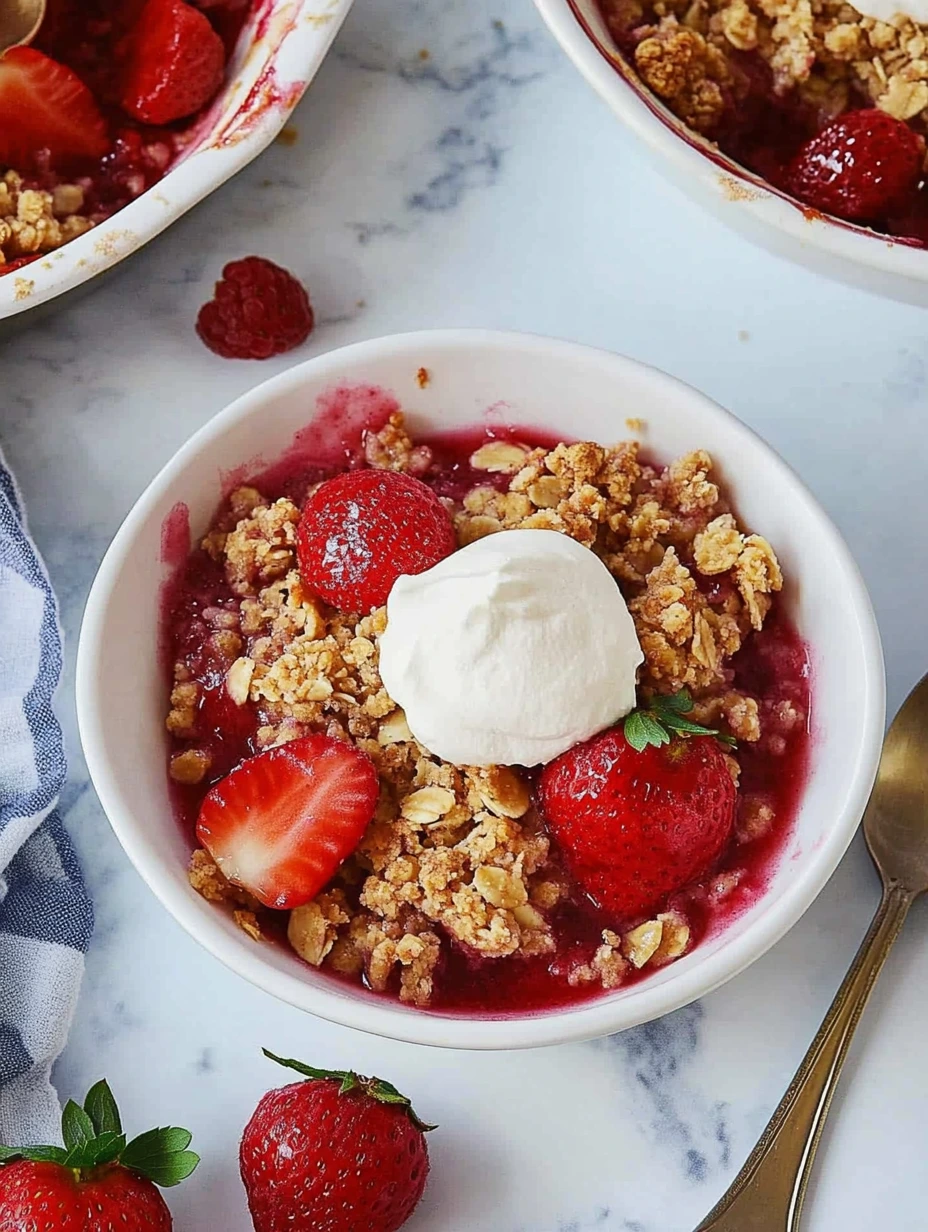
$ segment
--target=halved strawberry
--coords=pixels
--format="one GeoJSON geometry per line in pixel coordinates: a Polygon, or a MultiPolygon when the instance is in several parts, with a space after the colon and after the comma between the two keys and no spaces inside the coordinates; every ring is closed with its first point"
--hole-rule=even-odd
{"type": "Polygon", "coordinates": [[[0,60],[0,164],[12,165],[21,170],[33,167],[37,152],[48,149],[53,160],[70,157],[100,157],[106,152],[108,141],[106,123],[91,92],[73,71],[33,48],[22,46],[8,51],[0,60]]]}
{"type": "Polygon", "coordinates": [[[134,118],[148,124],[164,125],[193,114],[210,101],[222,82],[225,64],[225,50],[221,39],[204,14],[183,0],[147,0],[130,39],[125,61],[121,104],[125,111],[134,118]]]}
{"type": "Polygon", "coordinates": [[[245,888],[267,907],[290,910],[310,901],[325,886],[348,855],[355,849],[374,813],[378,795],[378,774],[371,760],[357,748],[331,736],[309,735],[250,757],[210,789],[201,805],[196,834],[229,880],[245,888]]]}

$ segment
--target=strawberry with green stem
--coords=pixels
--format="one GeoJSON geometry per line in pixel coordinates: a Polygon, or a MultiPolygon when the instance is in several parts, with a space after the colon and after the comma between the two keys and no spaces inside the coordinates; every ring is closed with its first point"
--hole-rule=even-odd
{"type": "Polygon", "coordinates": [[[200,1159],[189,1147],[192,1135],[185,1129],[174,1127],[155,1128],[127,1141],[115,1100],[104,1079],[90,1089],[82,1107],[70,1099],[61,1114],[63,1146],[0,1147],[0,1227],[5,1232],[58,1232],[65,1229],[86,1232],[170,1232],[172,1222],[169,1210],[157,1188],[177,1185],[192,1173],[200,1159]]]}
{"type": "Polygon", "coordinates": [[[598,907],[622,926],[634,924],[663,909],[670,895],[711,871],[728,843],[733,829],[737,792],[725,750],[732,740],[687,718],[694,705],[688,692],[654,696],[645,708],[634,710],[622,723],[576,745],[545,766],[539,782],[540,801],[547,826],[576,882],[598,907]]]}
{"type": "Polygon", "coordinates": [[[320,1069],[264,1051],[266,1057],[298,1073],[303,1080],[264,1094],[242,1136],[240,1152],[241,1171],[255,1232],[395,1232],[406,1222],[421,1199],[430,1166],[424,1133],[435,1127],[424,1124],[415,1114],[408,1099],[388,1082],[349,1071],[320,1069]]]}

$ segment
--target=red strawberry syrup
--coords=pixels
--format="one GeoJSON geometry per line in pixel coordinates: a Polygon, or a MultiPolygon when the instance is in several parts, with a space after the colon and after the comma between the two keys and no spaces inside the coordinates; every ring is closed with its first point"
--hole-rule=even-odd
{"type": "MultiPolygon", "coordinates": [[[[729,847],[710,879],[683,889],[666,904],[684,911],[696,943],[718,932],[759,898],[780,862],[793,827],[810,760],[810,669],[807,649],[789,619],[775,603],[762,631],[753,635],[732,662],[735,685],[758,698],[765,737],[756,745],[740,743],[739,808],[766,802],[774,812],[775,822],[764,836],[729,847]],[[720,897],[728,873],[737,874],[737,885],[720,897]]],[[[253,739],[260,719],[254,708],[232,705],[222,687],[226,665],[211,652],[207,638],[224,610],[239,610],[218,564],[198,547],[183,562],[181,548],[187,538],[186,511],[175,508],[167,518],[163,537],[166,563],[181,563],[164,590],[162,622],[168,667],[181,659],[204,688],[196,747],[207,748],[214,761],[208,779],[192,787],[170,782],[177,819],[192,842],[200,802],[211,785],[257,749],[253,739]]],[[[557,908],[552,920],[557,952],[534,958],[485,959],[451,944],[437,973],[431,1010],[488,1016],[544,1011],[604,995],[599,984],[569,984],[570,972],[591,959],[604,929],[616,926],[579,891],[557,908]]],[[[399,406],[391,394],[370,386],[340,386],[321,398],[317,415],[276,463],[258,459],[222,477],[224,495],[247,481],[272,500],[285,495],[300,503],[313,482],[364,464],[363,439],[366,429],[378,429],[399,406]]],[[[535,429],[494,423],[418,439],[433,450],[433,465],[422,478],[440,495],[458,498],[477,483],[506,485],[508,479],[472,469],[468,457],[489,439],[511,439],[550,450],[559,438],[535,429]]],[[[214,523],[222,524],[225,499],[214,523]]],[[[175,740],[171,752],[184,746],[175,740]]],[[[286,916],[280,916],[282,938],[286,916]]]]}

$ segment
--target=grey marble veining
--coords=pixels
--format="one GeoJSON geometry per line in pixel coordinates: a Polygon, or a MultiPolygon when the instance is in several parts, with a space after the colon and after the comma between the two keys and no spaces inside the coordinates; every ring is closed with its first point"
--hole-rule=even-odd
{"type": "MultiPolygon", "coordinates": [[[[79,1095],[104,1072],[118,1091],[128,1124],[187,1123],[205,1160],[195,1180],[169,1195],[179,1229],[249,1232],[236,1161],[237,1137],[261,1091],[279,1080],[259,1048],[384,1074],[410,1093],[439,1130],[431,1137],[433,1180],[409,1232],[689,1232],[728,1184],[783,1090],[863,933],[878,890],[859,842],[804,920],[760,963],[700,1004],[613,1039],[522,1054],[470,1055],[409,1047],[333,1027],[278,1004],[217,965],[164,914],[122,855],[88,785],[73,722],[73,654],[86,592],[107,542],[142,487],[191,432],[235,396],[298,359],[375,334],[444,324],[507,327],[576,338],[649,360],[708,391],[766,436],[804,477],[848,537],[872,590],[886,644],[891,708],[928,665],[923,616],[927,604],[928,320],[923,312],[831,284],[746,245],[668,186],[554,47],[528,1],[360,0],[295,119],[296,145],[279,144],[118,272],[101,291],[0,345],[0,431],[62,603],[71,669],[60,699],[73,768],[62,806],[84,861],[99,915],[77,1022],[56,1076],[63,1093],[79,1095]],[[299,353],[260,364],[218,361],[194,337],[193,318],[225,261],[254,251],[280,260],[307,281],[320,325],[299,353]]],[[[826,1137],[806,1220],[809,1232],[863,1232],[881,1223],[898,1232],[923,1232],[926,1191],[923,1166],[928,1080],[920,1015],[928,1011],[928,915],[917,908],[863,1025],[826,1137]]]]}

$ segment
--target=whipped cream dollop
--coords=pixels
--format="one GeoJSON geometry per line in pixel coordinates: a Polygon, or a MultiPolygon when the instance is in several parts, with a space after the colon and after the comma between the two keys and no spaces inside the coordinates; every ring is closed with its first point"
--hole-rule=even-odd
{"type": "Polygon", "coordinates": [[[431,753],[455,765],[533,765],[544,763],[626,715],[636,704],[636,668],[644,661],[631,615],[614,579],[595,553],[565,535],[551,530],[508,530],[484,537],[456,552],[421,574],[397,578],[387,601],[387,628],[380,642],[380,673],[388,694],[404,710],[410,731],[431,753]]]}

